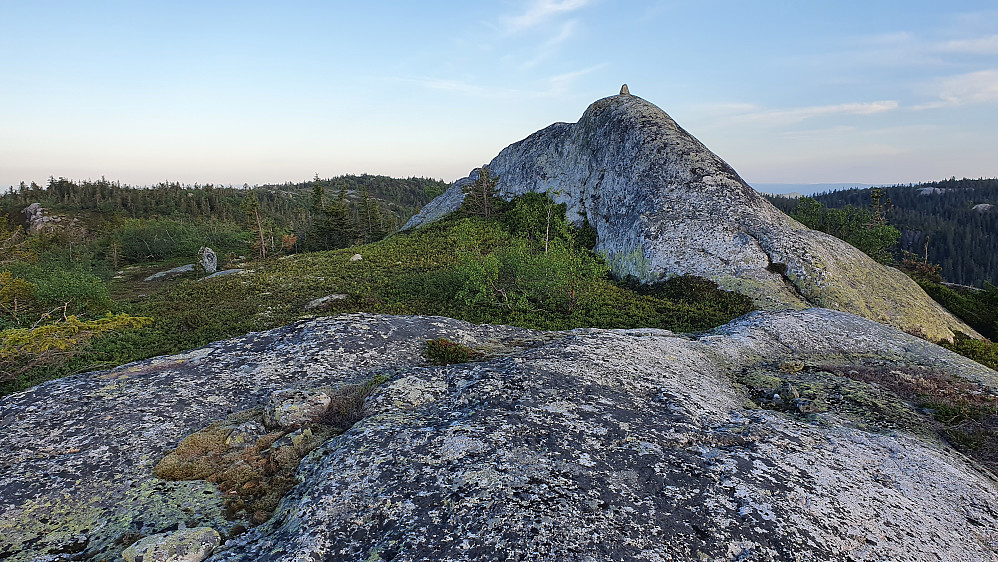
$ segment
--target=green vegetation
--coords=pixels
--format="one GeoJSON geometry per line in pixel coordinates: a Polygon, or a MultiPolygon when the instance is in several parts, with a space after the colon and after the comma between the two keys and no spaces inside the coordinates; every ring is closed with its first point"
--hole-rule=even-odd
{"type": "Polygon", "coordinates": [[[481,354],[465,346],[449,340],[445,338],[439,338],[427,341],[425,354],[430,363],[437,365],[446,365],[467,362],[481,354]]]}
{"type": "Polygon", "coordinates": [[[897,247],[901,234],[895,227],[887,223],[881,192],[872,190],[868,208],[849,205],[842,208],[828,208],[817,200],[806,197],[798,199],[796,207],[788,211],[792,217],[810,228],[830,234],[847,242],[881,263],[894,263],[896,259],[897,247]]]}
{"type": "Polygon", "coordinates": [[[993,369],[998,371],[998,343],[988,341],[984,341],[972,338],[962,333],[957,333],[953,342],[939,341],[940,345],[993,369]]]}
{"type": "MultiPolygon", "coordinates": [[[[154,323],[103,335],[59,364],[37,365],[0,387],[2,393],[12,392],[48,379],[198,347],[220,339],[284,325],[312,314],[338,314],[352,312],[441,315],[479,323],[508,324],[540,329],[659,327],[685,333],[713,328],[753,309],[750,300],[741,295],[720,290],[711,281],[678,277],[649,287],[610,279],[603,259],[589,250],[593,233],[570,225],[564,218],[564,205],[556,205],[545,196],[533,194],[510,203],[493,200],[489,219],[465,210],[413,232],[402,232],[369,244],[336,250],[301,253],[276,251],[261,259],[239,262],[245,273],[199,281],[193,273],[172,281],[144,282],[145,276],[178,263],[135,263],[115,272],[109,265],[110,256],[85,245],[74,246],[73,256],[60,261],[79,270],[97,271],[110,298],[110,310],[100,307],[101,299],[79,299],[101,316],[109,312],[154,319],[154,323]],[[304,309],[311,300],[336,293],[348,297],[330,301],[321,311],[304,309]],[[357,252],[364,257],[358,262],[349,260],[357,252]]],[[[23,261],[0,265],[0,269],[21,270],[23,261]]],[[[49,259],[49,250],[35,252],[39,264],[49,259]]],[[[32,245],[43,236],[23,237],[32,245]]],[[[21,322],[35,321],[27,313],[21,322]]]]}

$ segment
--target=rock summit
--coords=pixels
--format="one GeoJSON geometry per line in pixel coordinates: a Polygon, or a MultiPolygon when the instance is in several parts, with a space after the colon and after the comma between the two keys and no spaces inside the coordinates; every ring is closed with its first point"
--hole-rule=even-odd
{"type": "MultiPolygon", "coordinates": [[[[620,94],[593,102],[576,123],[555,123],[504,149],[487,166],[498,179],[497,192],[506,199],[531,192],[547,193],[557,202],[567,204],[569,218],[575,222],[588,221],[598,234],[597,251],[604,253],[618,276],[633,275],[647,283],[671,276],[688,274],[711,278],[722,287],[749,295],[762,309],[798,309],[817,306],[849,312],[933,339],[951,339],[956,331],[976,335],[972,329],[949,314],[900,271],[881,265],[840,239],[807,228],[778,210],[741,178],[736,171],[652,103],[630,94],[625,84],[620,94]]],[[[404,226],[413,229],[458,209],[463,199],[462,188],[477,178],[477,171],[457,182],[404,226]]]]}

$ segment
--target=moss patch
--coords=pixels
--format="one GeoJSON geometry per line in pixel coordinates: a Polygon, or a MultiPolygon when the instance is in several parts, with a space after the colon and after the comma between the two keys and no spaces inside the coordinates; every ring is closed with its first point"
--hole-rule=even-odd
{"type": "Polygon", "coordinates": [[[332,402],[320,421],[292,431],[286,429],[264,430],[262,410],[258,408],[234,414],[187,437],[155,466],[153,474],[164,480],[205,480],[216,485],[223,496],[226,517],[259,525],[269,519],[281,499],[296,483],[294,473],[303,457],[329,439],[346,431],[361,418],[365,398],[386,379],[378,377],[362,384],[345,386],[329,391],[332,402]],[[245,427],[261,428],[258,433],[247,439],[245,427]]]}

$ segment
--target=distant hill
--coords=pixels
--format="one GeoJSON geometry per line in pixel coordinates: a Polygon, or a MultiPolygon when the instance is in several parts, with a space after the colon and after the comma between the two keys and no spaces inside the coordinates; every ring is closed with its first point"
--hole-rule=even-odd
{"type": "MultiPolygon", "coordinates": [[[[884,199],[889,201],[886,215],[887,221],[902,231],[900,249],[915,254],[925,261],[941,265],[943,278],[950,282],[981,287],[988,283],[998,286],[998,179],[951,179],[941,181],[884,187],[884,199]]],[[[850,205],[864,208],[870,205],[871,187],[826,192],[811,196],[828,208],[842,208],[850,205]]],[[[771,202],[785,212],[792,213],[800,201],[783,197],[770,197],[771,202]]]]}

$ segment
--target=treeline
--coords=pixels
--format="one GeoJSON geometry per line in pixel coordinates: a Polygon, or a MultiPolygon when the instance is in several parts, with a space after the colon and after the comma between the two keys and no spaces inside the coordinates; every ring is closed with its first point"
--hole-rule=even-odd
{"type": "MultiPolygon", "coordinates": [[[[333,249],[374,240],[395,231],[424,205],[446,188],[444,181],[414,177],[401,179],[369,175],[346,176],[277,185],[233,187],[165,182],[149,187],[135,187],[102,178],[98,180],[72,181],[65,178],[50,178],[46,186],[23,183],[0,196],[0,207],[12,226],[25,220],[20,211],[32,203],[38,203],[50,214],[65,214],[82,220],[92,230],[151,230],[141,243],[151,247],[142,260],[167,259],[175,252],[153,250],[152,246],[163,247],[163,241],[178,240],[173,231],[182,231],[183,237],[198,238],[202,230],[234,232],[241,231],[258,241],[253,249],[303,251],[333,249]],[[335,214],[341,236],[330,236],[329,214],[335,214]],[[317,203],[314,196],[316,187],[332,196],[317,203]]],[[[179,244],[177,251],[187,252],[189,244],[179,244]]]]}
{"type": "MultiPolygon", "coordinates": [[[[900,231],[898,253],[909,252],[923,262],[941,266],[941,277],[947,281],[960,284],[981,287],[987,284],[998,285],[998,179],[951,179],[943,181],[876,188],[882,192],[885,220],[900,231]]],[[[830,209],[843,209],[847,207],[866,210],[870,205],[873,188],[860,189],[856,188],[817,194],[810,198],[792,199],[781,197],[770,197],[771,201],[780,209],[792,215],[813,200],[830,209]]]]}

